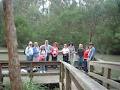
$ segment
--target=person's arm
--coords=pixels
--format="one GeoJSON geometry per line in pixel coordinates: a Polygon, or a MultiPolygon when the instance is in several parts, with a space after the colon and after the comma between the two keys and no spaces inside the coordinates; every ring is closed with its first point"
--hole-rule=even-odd
{"type": "Polygon", "coordinates": [[[75,53],[75,47],[73,47],[73,53],[75,53]]]}
{"type": "Polygon", "coordinates": [[[25,50],[25,55],[28,56],[29,56],[28,48],[29,49],[27,46],[25,50]]]}

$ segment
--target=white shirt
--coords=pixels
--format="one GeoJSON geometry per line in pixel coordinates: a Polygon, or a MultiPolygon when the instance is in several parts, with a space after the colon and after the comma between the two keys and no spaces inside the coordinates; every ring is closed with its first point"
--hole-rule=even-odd
{"type": "Polygon", "coordinates": [[[27,56],[33,55],[33,47],[31,47],[27,46],[25,50],[26,57],[27,56]]]}
{"type": "Polygon", "coordinates": [[[63,54],[69,54],[69,52],[70,52],[68,48],[63,48],[62,51],[63,54]]]}

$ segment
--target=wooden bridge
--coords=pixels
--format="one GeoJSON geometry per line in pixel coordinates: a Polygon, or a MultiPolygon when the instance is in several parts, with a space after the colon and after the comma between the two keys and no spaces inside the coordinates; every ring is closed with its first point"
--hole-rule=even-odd
{"type": "MultiPolygon", "coordinates": [[[[24,81],[28,80],[32,80],[36,83],[50,84],[51,83],[59,83],[59,86],[60,90],[108,90],[106,89],[115,90],[120,90],[120,81],[116,80],[113,80],[111,76],[111,71],[114,70],[120,71],[120,62],[110,62],[98,59],[95,61],[90,61],[89,64],[89,71],[87,74],[83,72],[85,71],[79,70],[73,66],[65,62],[61,61],[55,62],[51,61],[47,62],[27,62],[29,61],[19,60],[21,61],[20,63],[21,69],[25,69],[26,70],[29,66],[30,71],[29,73],[25,72],[21,72],[22,80],[24,81]],[[45,73],[35,72],[34,73],[33,68],[41,66],[42,65],[47,65],[48,67],[48,71],[45,73]],[[49,67],[52,65],[57,65],[57,69],[55,68],[56,69],[49,67]]],[[[6,78],[8,78],[9,74],[8,69],[8,61],[6,60],[0,60],[0,83],[4,83],[6,78]],[[6,73],[3,71],[7,71],[6,73]]],[[[7,50],[6,50],[1,51],[0,49],[0,53],[7,53],[7,50]]],[[[18,51],[19,53],[23,53],[23,51],[18,51]]],[[[8,83],[8,80],[7,81],[8,83]]]]}
{"type": "MultiPolygon", "coordinates": [[[[21,76],[29,76],[30,80],[32,80],[38,83],[59,83],[60,90],[105,90],[109,89],[114,90],[120,90],[120,83],[111,79],[111,70],[120,70],[120,63],[113,62],[97,61],[90,61],[89,67],[89,71],[88,74],[86,74],[82,71],[77,69],[73,66],[67,63],[62,61],[58,62],[34,62],[22,61],[20,62],[21,68],[25,68],[30,67],[30,73],[21,73],[21,76]],[[41,65],[48,65],[48,68],[49,68],[47,72],[48,73],[41,73],[33,72],[33,68],[36,67],[40,66],[41,65]],[[58,68],[56,69],[51,69],[49,66],[51,66],[52,65],[57,65],[58,68]],[[99,72],[96,72],[96,65],[98,69],[99,66],[99,72]],[[99,82],[99,83],[97,82],[98,80],[99,82]],[[39,78],[37,77],[40,76],[39,78]],[[44,81],[41,81],[42,80],[44,81]]],[[[4,78],[8,76],[10,74],[6,73],[7,74],[2,73],[2,69],[3,70],[8,68],[8,62],[6,61],[0,61],[0,79],[2,83],[2,77],[4,78]]]]}

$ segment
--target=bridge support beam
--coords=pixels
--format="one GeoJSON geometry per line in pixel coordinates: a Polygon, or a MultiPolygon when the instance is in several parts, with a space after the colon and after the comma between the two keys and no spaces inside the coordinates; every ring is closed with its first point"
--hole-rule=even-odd
{"type": "Polygon", "coordinates": [[[66,89],[64,90],[71,90],[71,77],[69,73],[70,73],[68,69],[66,69],[66,75],[65,73],[66,77],[66,89]]]}
{"type": "MultiPolygon", "coordinates": [[[[112,78],[111,77],[111,69],[107,68],[104,68],[103,71],[104,72],[103,75],[105,77],[108,79],[112,78]]],[[[106,83],[103,82],[103,84],[105,87],[109,89],[110,87],[110,85],[106,83]]]]}

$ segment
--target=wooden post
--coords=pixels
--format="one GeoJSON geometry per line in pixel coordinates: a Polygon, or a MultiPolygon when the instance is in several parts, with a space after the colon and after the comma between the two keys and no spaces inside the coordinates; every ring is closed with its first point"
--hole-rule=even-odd
{"type": "Polygon", "coordinates": [[[32,82],[33,76],[33,72],[32,61],[30,64],[30,72],[29,79],[30,77],[30,82],[32,82]]]}
{"type": "Polygon", "coordinates": [[[94,70],[94,66],[89,64],[91,62],[88,62],[88,72],[93,72],[94,70]]]}
{"type": "Polygon", "coordinates": [[[66,67],[66,90],[71,90],[71,79],[70,74],[68,69],[66,67]]]}
{"type": "Polygon", "coordinates": [[[2,69],[2,65],[0,63],[0,90],[4,90],[3,87],[3,80],[2,69]]]}
{"type": "Polygon", "coordinates": [[[3,83],[3,79],[2,70],[2,65],[0,63],[0,83],[3,83]]]}
{"type": "Polygon", "coordinates": [[[5,25],[5,33],[6,41],[8,50],[9,62],[9,66],[8,64],[9,68],[9,74],[11,86],[12,90],[22,90],[22,84],[20,72],[20,62],[18,58],[17,47],[18,46],[17,41],[16,30],[14,22],[13,10],[12,5],[12,0],[3,0],[4,17],[5,25]]]}
{"type": "Polygon", "coordinates": [[[62,62],[60,65],[60,74],[59,81],[62,82],[62,62]]]}
{"type": "Polygon", "coordinates": [[[62,86],[62,90],[65,90],[64,82],[65,72],[64,74],[65,69],[64,71],[64,66],[61,62],[61,81],[60,79],[62,86]]]}
{"type": "MultiPolygon", "coordinates": [[[[107,78],[108,79],[112,78],[111,77],[111,69],[107,68],[104,68],[104,72],[103,76],[107,78]]],[[[110,85],[109,84],[103,83],[104,86],[109,89],[110,87],[110,85]]]]}

